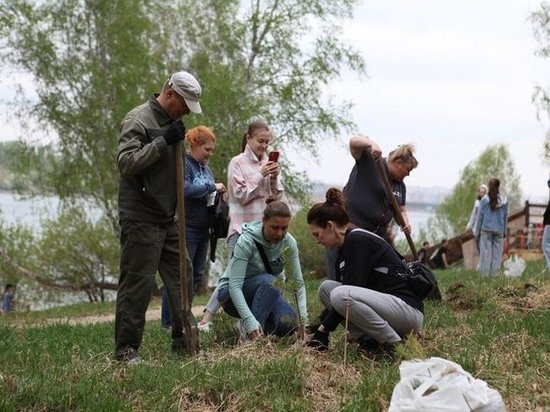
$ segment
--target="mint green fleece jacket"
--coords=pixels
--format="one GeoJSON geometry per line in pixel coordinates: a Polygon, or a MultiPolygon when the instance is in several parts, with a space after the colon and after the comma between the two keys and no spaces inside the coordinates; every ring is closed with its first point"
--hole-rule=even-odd
{"type": "Polygon", "coordinates": [[[254,242],[255,239],[263,246],[270,264],[274,273],[283,276],[294,276],[298,298],[299,314],[305,326],[308,322],[306,295],[302,272],[299,260],[299,253],[296,241],[291,234],[287,233],[283,240],[275,244],[269,243],[264,239],[262,232],[262,222],[256,221],[243,224],[242,233],[235,246],[232,257],[219,282],[219,288],[228,285],[231,298],[234,305],[244,323],[245,329],[249,333],[257,329],[261,326],[252,313],[244,297],[242,290],[245,279],[254,276],[267,273],[260,254],[254,242]],[[290,273],[282,274],[284,261],[282,252],[288,248],[288,254],[290,273]]]}

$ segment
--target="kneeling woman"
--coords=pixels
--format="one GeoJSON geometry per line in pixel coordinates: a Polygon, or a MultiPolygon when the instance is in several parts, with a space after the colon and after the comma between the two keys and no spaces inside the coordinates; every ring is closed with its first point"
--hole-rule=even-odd
{"type": "Polygon", "coordinates": [[[336,265],[337,281],[327,280],[322,283],[319,289],[320,300],[329,311],[307,345],[322,350],[328,349],[329,335],[348,314],[348,327],[353,340],[361,342],[377,343],[391,353],[396,345],[409,333],[420,330],[423,322],[423,303],[398,274],[406,272],[407,268],[393,248],[379,236],[369,231],[352,227],[345,206],[345,200],[341,191],[332,188],[327,191],[325,202],[314,205],[308,212],[307,219],[312,234],[318,243],[328,248],[339,250],[336,265]]]}
{"type": "Polygon", "coordinates": [[[299,314],[303,325],[307,325],[307,315],[306,294],[299,259],[297,244],[293,236],[287,232],[291,217],[290,209],[283,201],[271,201],[264,210],[262,220],[243,224],[241,237],[239,237],[228,265],[219,283],[218,298],[225,312],[240,319],[236,324],[241,340],[254,339],[265,334],[286,335],[296,330],[297,316],[293,309],[283,298],[282,291],[272,285],[278,275],[282,276],[284,260],[289,259],[287,276],[294,276],[295,292],[297,296],[299,314]]]}

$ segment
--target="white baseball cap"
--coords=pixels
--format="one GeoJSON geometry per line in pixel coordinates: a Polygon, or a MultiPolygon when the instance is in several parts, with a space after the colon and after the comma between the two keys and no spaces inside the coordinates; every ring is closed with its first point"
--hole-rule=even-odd
{"type": "Polygon", "coordinates": [[[203,113],[199,102],[202,92],[201,86],[194,76],[185,71],[181,71],[172,74],[168,81],[168,85],[178,94],[183,97],[191,112],[196,113],[203,113]]]}

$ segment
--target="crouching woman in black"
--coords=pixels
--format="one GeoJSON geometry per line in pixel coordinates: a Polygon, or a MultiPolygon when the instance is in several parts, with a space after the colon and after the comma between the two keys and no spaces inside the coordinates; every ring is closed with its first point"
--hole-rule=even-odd
{"type": "Polygon", "coordinates": [[[391,354],[396,346],[406,335],[421,329],[423,322],[423,303],[398,274],[406,273],[407,267],[393,248],[383,239],[374,233],[351,226],[345,207],[345,200],[341,191],[331,188],[326,192],[326,201],[314,205],[308,212],[307,219],[312,234],[318,243],[328,248],[339,250],[336,264],[338,280],[325,280],[319,287],[319,297],[328,312],[307,345],[322,351],[328,349],[329,335],[348,315],[348,327],[352,340],[383,349],[391,354]]]}

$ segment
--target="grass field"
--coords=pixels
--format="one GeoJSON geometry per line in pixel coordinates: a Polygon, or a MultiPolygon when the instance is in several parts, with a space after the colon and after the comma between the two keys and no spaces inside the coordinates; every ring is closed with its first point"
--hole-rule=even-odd
{"type": "MultiPolygon", "coordinates": [[[[387,409],[393,388],[399,379],[398,367],[401,359],[436,356],[452,360],[476,377],[483,379],[500,392],[509,411],[550,411],[550,274],[541,274],[543,262],[530,262],[522,278],[510,279],[500,277],[480,282],[478,272],[455,270],[437,272],[444,295],[443,302],[426,302],[425,327],[420,337],[411,339],[399,350],[400,358],[396,361],[373,359],[350,345],[345,349],[342,327],[331,338],[331,351],[319,354],[304,348],[292,339],[266,339],[239,346],[232,328],[234,320],[223,314],[218,316],[213,333],[200,335],[201,353],[194,357],[173,355],[169,349],[169,336],[158,321],[148,322],[140,352],[147,363],[129,368],[113,360],[113,321],[78,326],[61,321],[52,325],[48,320],[114,313],[114,304],[84,304],[36,313],[26,313],[0,317],[0,411],[276,411],[379,411],[387,409]]],[[[316,290],[319,280],[307,280],[311,318],[320,311],[316,290]]],[[[197,303],[204,303],[204,296],[197,303]]]]}

